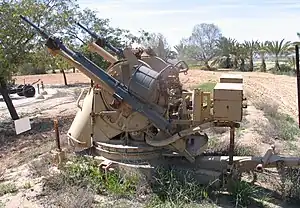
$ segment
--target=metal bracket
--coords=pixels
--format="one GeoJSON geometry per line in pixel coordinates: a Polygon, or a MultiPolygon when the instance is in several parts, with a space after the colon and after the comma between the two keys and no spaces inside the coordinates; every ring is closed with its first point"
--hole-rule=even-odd
{"type": "Polygon", "coordinates": [[[275,156],[275,147],[273,144],[266,152],[262,159],[261,158],[261,163],[256,166],[256,170],[259,172],[263,172],[263,167],[264,169],[265,165],[269,163],[270,159],[274,154],[275,156]]]}
{"type": "Polygon", "coordinates": [[[107,172],[113,170],[112,166],[114,165],[114,162],[107,160],[102,161],[99,165],[99,167],[105,171],[105,174],[107,174],[107,172]]]}

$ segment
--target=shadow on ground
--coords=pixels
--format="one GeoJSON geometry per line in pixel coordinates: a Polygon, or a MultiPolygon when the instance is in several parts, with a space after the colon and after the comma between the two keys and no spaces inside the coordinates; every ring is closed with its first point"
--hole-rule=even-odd
{"type": "MultiPolygon", "coordinates": [[[[11,100],[20,100],[25,99],[27,98],[23,96],[19,96],[17,97],[11,97],[11,100]]],[[[0,97],[0,102],[4,102],[4,101],[3,97],[0,97]]]]}
{"type": "MultiPolygon", "coordinates": [[[[23,133],[19,135],[16,135],[13,122],[4,122],[0,123],[0,153],[4,154],[12,150],[16,150],[21,149],[25,147],[34,145],[35,144],[39,145],[45,142],[50,140],[54,140],[55,136],[53,119],[49,118],[34,118],[31,122],[31,130],[23,133]]],[[[58,117],[59,125],[59,130],[63,137],[65,133],[66,133],[70,126],[73,120],[75,115],[68,115],[70,116],[58,117]]]]}

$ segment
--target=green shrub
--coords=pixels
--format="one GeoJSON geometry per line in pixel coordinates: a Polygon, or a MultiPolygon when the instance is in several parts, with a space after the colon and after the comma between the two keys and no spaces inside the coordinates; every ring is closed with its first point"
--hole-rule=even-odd
{"type": "Polygon", "coordinates": [[[290,116],[286,114],[282,113],[278,111],[278,105],[277,105],[270,103],[262,103],[256,102],[254,104],[256,108],[263,111],[265,115],[269,122],[269,124],[265,125],[262,126],[263,133],[267,136],[280,139],[287,140],[295,140],[297,136],[300,136],[300,131],[297,124],[294,119],[290,116]]]}
{"type": "Polygon", "coordinates": [[[296,74],[296,70],[295,70],[290,66],[286,64],[280,64],[280,70],[278,70],[275,68],[271,68],[270,71],[271,73],[279,75],[284,75],[295,76],[296,74]]]}
{"type": "Polygon", "coordinates": [[[281,188],[282,195],[285,200],[286,201],[291,203],[296,204],[300,203],[300,169],[298,168],[285,168],[283,172],[281,177],[282,179],[283,180],[280,188],[281,188]]]}
{"type": "Polygon", "coordinates": [[[18,190],[15,184],[11,183],[4,183],[0,184],[0,196],[2,196],[9,193],[14,193],[18,191],[18,190]]]}
{"type": "Polygon", "coordinates": [[[261,198],[261,196],[259,194],[259,189],[253,185],[245,181],[231,181],[230,187],[229,188],[229,192],[233,199],[233,201],[235,205],[234,207],[247,207],[254,202],[254,198],[261,198]]]}
{"type": "Polygon", "coordinates": [[[138,181],[138,177],[134,175],[126,176],[128,175],[123,175],[117,171],[110,172],[106,173],[102,171],[94,160],[79,157],[65,166],[59,176],[60,177],[54,176],[59,180],[52,180],[52,178],[48,178],[45,183],[45,186],[54,189],[60,189],[63,184],[87,188],[92,190],[100,194],[114,194],[122,196],[129,196],[135,193],[137,187],[138,181]]]}
{"type": "Polygon", "coordinates": [[[40,67],[38,68],[33,66],[32,64],[28,63],[23,65],[22,65],[19,70],[19,73],[22,75],[29,75],[42,74],[46,74],[46,69],[42,67],[40,67]]]}
{"type": "Polygon", "coordinates": [[[274,115],[266,115],[271,125],[271,128],[275,131],[269,133],[273,136],[273,137],[285,140],[295,140],[296,137],[300,135],[300,132],[296,122],[295,122],[293,118],[286,114],[285,114],[278,112],[274,115]]]}
{"type": "Polygon", "coordinates": [[[224,59],[219,60],[218,65],[219,68],[233,68],[233,63],[232,59],[229,59],[229,63],[226,58],[222,58],[224,59]]]}
{"type": "Polygon", "coordinates": [[[155,195],[150,202],[152,207],[154,206],[156,207],[162,204],[166,204],[171,203],[176,207],[182,207],[188,204],[201,201],[208,198],[209,194],[207,188],[202,186],[193,178],[192,174],[187,171],[180,171],[172,169],[157,168],[157,175],[152,185],[152,190],[155,195]]]}

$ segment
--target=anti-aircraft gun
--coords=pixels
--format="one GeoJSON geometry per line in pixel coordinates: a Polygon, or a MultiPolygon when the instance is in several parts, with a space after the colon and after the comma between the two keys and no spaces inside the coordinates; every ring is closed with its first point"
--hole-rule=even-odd
{"type": "MultiPolygon", "coordinates": [[[[81,54],[66,47],[62,41],[57,38],[49,36],[26,18],[21,15],[22,19],[33,27],[47,40],[45,44],[53,55],[59,55],[95,82],[97,84],[90,88],[68,132],[68,137],[73,145],[91,150],[92,154],[97,155],[103,160],[103,164],[112,165],[144,165],[146,161],[150,166],[159,164],[176,165],[181,168],[192,168],[195,172],[198,179],[205,183],[224,176],[224,173],[235,175],[245,171],[261,171],[265,168],[276,167],[279,163],[283,166],[298,166],[300,161],[299,157],[282,157],[274,154],[274,149],[270,148],[263,157],[254,157],[250,156],[238,157],[234,156],[234,133],[242,119],[243,111],[243,77],[222,77],[214,89],[213,98],[213,103],[211,103],[211,94],[198,89],[182,94],[181,108],[176,112],[169,112],[170,95],[164,81],[168,75],[173,70],[172,66],[159,70],[141,62],[130,63],[132,59],[128,58],[127,63],[119,65],[119,70],[115,73],[121,73],[124,67],[129,73],[126,81],[122,76],[113,76],[99,67],[81,54]],[[217,156],[206,153],[207,145],[209,139],[203,130],[213,126],[230,127],[230,139],[229,156],[217,156]]],[[[130,58],[134,55],[127,50],[130,58]]]]}

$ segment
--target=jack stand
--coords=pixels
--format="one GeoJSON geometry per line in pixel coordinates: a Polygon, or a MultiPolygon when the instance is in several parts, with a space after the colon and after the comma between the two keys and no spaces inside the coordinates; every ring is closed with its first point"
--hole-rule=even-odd
{"type": "Polygon", "coordinates": [[[61,149],[60,142],[59,132],[58,127],[58,121],[56,118],[54,121],[54,127],[56,139],[56,143],[57,149],[52,152],[53,156],[53,162],[58,165],[59,168],[63,162],[66,158],[66,153],[65,151],[61,149]]]}
{"type": "Polygon", "coordinates": [[[41,95],[47,95],[48,94],[47,91],[44,90],[44,84],[42,80],[41,82],[41,86],[42,92],[41,90],[41,95]]]}
{"type": "Polygon", "coordinates": [[[59,167],[61,167],[62,163],[65,161],[66,157],[66,152],[63,150],[56,150],[58,149],[55,150],[51,152],[53,159],[53,163],[59,167]]]}
{"type": "Polygon", "coordinates": [[[40,88],[39,84],[37,84],[37,88],[38,94],[36,97],[36,99],[44,99],[44,97],[40,92],[40,88]]]}
{"type": "Polygon", "coordinates": [[[227,183],[230,188],[234,183],[237,178],[237,177],[236,173],[233,159],[234,155],[235,147],[235,125],[233,122],[230,126],[230,140],[228,153],[229,157],[229,161],[228,162],[226,171],[227,183]]]}
{"type": "Polygon", "coordinates": [[[233,159],[235,148],[235,128],[233,124],[230,128],[230,137],[229,152],[229,166],[232,166],[233,164],[233,159]]]}

